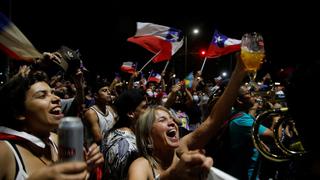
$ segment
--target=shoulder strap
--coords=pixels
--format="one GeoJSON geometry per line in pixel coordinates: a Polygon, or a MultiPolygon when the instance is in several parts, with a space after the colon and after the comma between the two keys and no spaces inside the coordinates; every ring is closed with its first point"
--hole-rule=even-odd
{"type": "Polygon", "coordinates": [[[150,161],[150,160],[147,159],[148,162],[151,168],[153,177],[155,180],[157,180],[158,177],[159,179],[159,175],[156,175],[155,170],[152,165],[150,161]]]}
{"type": "Polygon", "coordinates": [[[9,147],[14,154],[16,160],[19,166],[19,168],[22,167],[23,169],[24,171],[25,169],[25,165],[24,165],[22,157],[19,151],[16,146],[17,145],[13,143],[8,141],[3,141],[6,142],[9,147]]]}
{"type": "Polygon", "coordinates": [[[99,118],[98,114],[101,113],[93,106],[89,107],[89,109],[93,110],[95,112],[96,112],[98,118],[99,118]]]}
{"type": "Polygon", "coordinates": [[[234,114],[233,114],[229,120],[228,121],[230,122],[235,119],[244,115],[243,114],[242,112],[238,112],[234,114]]]}
{"type": "Polygon", "coordinates": [[[103,116],[99,110],[98,110],[93,106],[92,105],[89,109],[93,110],[96,114],[97,120],[100,128],[101,128],[100,125],[101,127],[100,120],[100,116],[103,116]]]}
{"type": "Polygon", "coordinates": [[[233,113],[229,119],[225,121],[224,122],[222,126],[222,127],[226,127],[231,121],[237,118],[242,116],[244,114],[241,112],[236,112],[238,113],[233,113]]]}
{"type": "Polygon", "coordinates": [[[153,167],[151,166],[153,177],[156,178],[155,171],[153,167]]]}
{"type": "Polygon", "coordinates": [[[230,122],[236,118],[237,118],[243,115],[243,113],[241,112],[236,112],[238,113],[233,113],[229,119],[223,122],[223,124],[222,124],[220,129],[218,130],[218,134],[216,138],[218,142],[222,139],[225,134],[226,131],[227,133],[228,126],[230,122]]]}
{"type": "Polygon", "coordinates": [[[22,158],[20,153],[15,144],[6,140],[3,142],[5,142],[13,153],[15,158],[16,164],[16,169],[15,178],[17,178],[18,174],[21,170],[22,168],[25,173],[26,171],[25,166],[22,158]]]}

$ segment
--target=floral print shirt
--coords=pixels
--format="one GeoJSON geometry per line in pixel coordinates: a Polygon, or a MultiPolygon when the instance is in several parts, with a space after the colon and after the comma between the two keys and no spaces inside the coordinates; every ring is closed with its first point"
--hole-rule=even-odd
{"type": "Polygon", "coordinates": [[[103,175],[103,179],[111,179],[118,180],[127,179],[128,171],[130,165],[138,156],[138,151],[136,143],[136,138],[133,132],[126,130],[116,129],[105,135],[103,139],[102,146],[102,152],[104,156],[105,161],[105,165],[103,175]]]}

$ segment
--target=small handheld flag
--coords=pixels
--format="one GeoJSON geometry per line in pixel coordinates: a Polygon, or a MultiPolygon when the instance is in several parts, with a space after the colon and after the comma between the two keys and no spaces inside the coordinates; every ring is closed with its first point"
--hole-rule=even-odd
{"type": "Polygon", "coordinates": [[[123,63],[120,68],[121,70],[121,71],[129,73],[131,73],[131,74],[135,72],[136,71],[136,67],[134,63],[132,62],[123,62],[123,63]]]}

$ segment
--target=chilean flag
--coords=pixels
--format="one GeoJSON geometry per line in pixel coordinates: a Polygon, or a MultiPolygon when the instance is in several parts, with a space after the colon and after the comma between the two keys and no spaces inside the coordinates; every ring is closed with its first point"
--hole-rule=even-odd
{"type": "Polygon", "coordinates": [[[183,43],[183,38],[182,33],[180,30],[173,28],[155,24],[149,23],[147,23],[137,22],[137,31],[135,35],[134,36],[127,39],[130,42],[135,43],[145,48],[151,52],[155,54],[159,53],[153,60],[155,63],[167,60],[170,60],[172,55],[173,55],[182,47],[183,43]]]}
{"type": "Polygon", "coordinates": [[[220,33],[216,30],[215,31],[213,37],[213,38],[207,51],[206,56],[208,58],[215,58],[240,50],[241,46],[241,40],[240,40],[229,38],[226,36],[220,33]]]}
{"type": "Polygon", "coordinates": [[[153,71],[148,79],[148,82],[153,82],[160,83],[161,79],[161,75],[158,73],[154,72],[153,71]]]}
{"type": "Polygon", "coordinates": [[[0,49],[4,52],[10,57],[17,60],[21,60],[30,61],[36,58],[42,57],[42,53],[41,55],[30,42],[18,28],[3,14],[0,11],[0,49]]]}
{"type": "Polygon", "coordinates": [[[136,70],[136,65],[132,62],[123,62],[122,66],[119,68],[124,72],[131,73],[131,74],[135,72],[136,70]]]}

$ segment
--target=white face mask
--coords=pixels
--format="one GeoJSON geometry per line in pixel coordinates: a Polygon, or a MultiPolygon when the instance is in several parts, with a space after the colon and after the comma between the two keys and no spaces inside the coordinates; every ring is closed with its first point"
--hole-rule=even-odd
{"type": "Polygon", "coordinates": [[[168,98],[167,97],[163,97],[165,98],[162,98],[162,104],[165,104],[167,102],[168,98]]]}
{"type": "Polygon", "coordinates": [[[209,99],[210,98],[206,95],[204,95],[201,97],[201,101],[208,101],[209,99]]]}
{"type": "Polygon", "coordinates": [[[199,102],[199,96],[197,95],[193,95],[193,101],[195,102],[199,102]]]}

